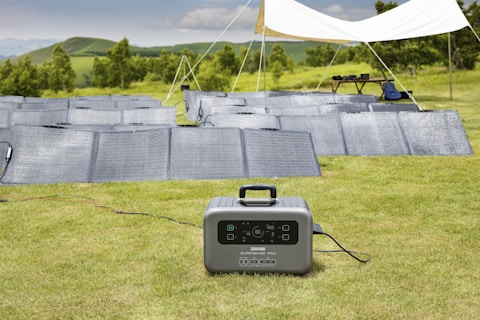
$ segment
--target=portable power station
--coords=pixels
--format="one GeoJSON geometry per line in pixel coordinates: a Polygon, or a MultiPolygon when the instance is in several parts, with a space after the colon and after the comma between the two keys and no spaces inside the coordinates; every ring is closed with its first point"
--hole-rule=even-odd
{"type": "Polygon", "coordinates": [[[275,186],[269,185],[243,185],[239,191],[239,198],[233,197],[216,197],[209,202],[204,217],[204,263],[207,270],[211,273],[243,272],[252,273],[279,273],[306,274],[312,267],[312,233],[313,225],[312,216],[307,204],[301,197],[283,197],[277,198],[277,192],[275,186]],[[246,198],[246,190],[266,190],[270,192],[270,198],[246,198]]]}

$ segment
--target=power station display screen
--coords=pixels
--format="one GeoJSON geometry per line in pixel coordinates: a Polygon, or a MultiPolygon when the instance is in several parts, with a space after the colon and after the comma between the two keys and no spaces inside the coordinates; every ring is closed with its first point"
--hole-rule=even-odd
{"type": "Polygon", "coordinates": [[[218,222],[218,241],[222,244],[280,244],[293,245],[298,242],[298,223],[295,221],[241,221],[234,221],[227,220],[218,222]]]}

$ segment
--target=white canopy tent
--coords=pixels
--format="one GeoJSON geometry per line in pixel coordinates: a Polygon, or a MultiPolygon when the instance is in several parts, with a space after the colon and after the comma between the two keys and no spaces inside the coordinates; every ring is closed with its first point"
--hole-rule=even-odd
{"type": "Polygon", "coordinates": [[[360,21],[348,21],[335,18],[319,12],[293,0],[263,0],[260,10],[255,31],[257,34],[294,39],[309,40],[334,43],[363,42],[374,42],[407,39],[451,32],[467,27],[472,28],[455,0],[411,0],[397,7],[382,14],[360,21]]]}
{"type": "MultiPolygon", "coordinates": [[[[368,43],[372,42],[398,40],[414,38],[452,32],[468,26],[480,42],[480,39],[471,26],[455,0],[411,0],[389,11],[361,21],[347,21],[331,17],[308,7],[294,0],[262,0],[257,22],[255,33],[269,36],[301,40],[309,40],[341,44],[352,42],[362,42],[366,44],[382,64],[405,91],[407,91],[388,67],[368,43]]],[[[414,98],[410,95],[411,99],[415,102],[414,98]]]]}

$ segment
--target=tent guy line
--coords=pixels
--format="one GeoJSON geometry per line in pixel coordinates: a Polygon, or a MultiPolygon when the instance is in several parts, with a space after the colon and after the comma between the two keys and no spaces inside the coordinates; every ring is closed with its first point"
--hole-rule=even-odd
{"type": "Polygon", "coordinates": [[[341,44],[352,42],[364,42],[387,71],[408,95],[413,102],[418,105],[414,98],[371,46],[369,42],[375,42],[407,39],[454,32],[468,26],[480,43],[480,38],[472,27],[463,13],[456,0],[411,0],[395,8],[373,17],[358,21],[348,21],[335,18],[324,14],[293,0],[262,0],[255,31],[256,34],[263,34],[263,37],[268,36],[300,40],[309,40],[341,44]]]}

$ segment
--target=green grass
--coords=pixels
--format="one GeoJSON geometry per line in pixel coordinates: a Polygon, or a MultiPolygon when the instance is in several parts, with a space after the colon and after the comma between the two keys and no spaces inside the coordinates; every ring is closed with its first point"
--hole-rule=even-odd
{"type": "Polygon", "coordinates": [[[85,87],[86,86],[85,75],[89,76],[91,80],[92,76],[91,73],[93,65],[94,57],[71,57],[72,67],[74,69],[76,76],[75,82],[74,83],[74,87],[79,88],[85,87]]]}
{"type": "MultiPolygon", "coordinates": [[[[0,319],[364,319],[478,319],[480,315],[479,229],[480,187],[480,118],[478,80],[480,71],[455,73],[454,101],[449,99],[448,76],[443,69],[423,71],[416,79],[405,75],[399,75],[425,109],[454,109],[459,111],[475,154],[471,156],[319,157],[323,177],[311,177],[185,181],[160,181],[120,183],[0,186],[0,199],[9,200],[0,204],[0,319]],[[362,265],[344,254],[315,252],[312,271],[303,277],[284,275],[208,275],[203,265],[202,229],[165,220],[163,216],[201,225],[204,211],[211,197],[237,195],[239,186],[249,183],[275,184],[280,196],[299,196],[307,201],[317,223],[349,249],[371,253],[372,261],[362,265]],[[159,218],[139,215],[119,215],[101,205],[125,211],[149,213],[159,218]]],[[[151,83],[136,84],[124,94],[145,94],[164,100],[169,87],[151,83]]],[[[307,69],[282,77],[280,85],[286,88],[303,79],[313,79],[324,70],[307,69]]],[[[337,249],[325,236],[314,236],[313,247],[320,250],[337,249]]],[[[367,66],[346,65],[330,74],[363,73],[367,66]]],[[[119,94],[118,90],[77,89],[76,95],[119,94]]],[[[253,90],[256,76],[241,82],[245,90],[253,90]]],[[[181,100],[181,93],[175,93],[170,105],[181,100]]],[[[178,117],[183,117],[183,105],[178,104],[178,117]]]]}

